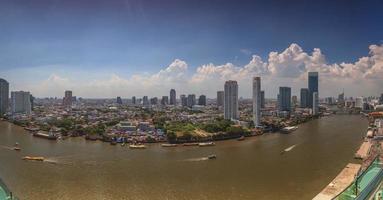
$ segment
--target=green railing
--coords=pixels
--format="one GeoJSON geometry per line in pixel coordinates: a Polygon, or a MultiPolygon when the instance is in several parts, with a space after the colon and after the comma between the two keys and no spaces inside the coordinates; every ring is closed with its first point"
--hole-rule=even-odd
{"type": "Polygon", "coordinates": [[[1,179],[0,180],[0,200],[18,200],[12,193],[1,179]]]}
{"type": "Polygon", "coordinates": [[[338,200],[363,200],[367,198],[371,193],[378,185],[381,181],[383,176],[383,172],[382,165],[380,162],[379,157],[376,157],[373,162],[369,165],[367,169],[365,170],[359,175],[357,177],[352,184],[351,184],[341,193],[336,197],[333,199],[338,200]]]}

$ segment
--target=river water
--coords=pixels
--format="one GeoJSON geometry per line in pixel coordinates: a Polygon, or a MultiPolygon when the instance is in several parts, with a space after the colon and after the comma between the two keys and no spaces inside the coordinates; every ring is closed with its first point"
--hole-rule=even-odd
{"type": "Polygon", "coordinates": [[[140,200],[165,199],[169,200],[212,199],[310,199],[323,189],[343,168],[348,162],[355,162],[353,155],[361,143],[367,127],[367,120],[357,115],[337,115],[316,120],[300,125],[298,130],[288,135],[275,133],[249,138],[243,141],[234,140],[217,142],[214,147],[187,147],[165,148],[156,143],[143,150],[132,150],[127,147],[115,146],[100,142],[86,141],[82,138],[73,138],[56,142],[34,137],[20,127],[4,122],[0,122],[0,176],[13,192],[22,200],[47,200],[52,199],[69,200],[136,199],[140,200]],[[20,158],[27,155],[47,157],[49,162],[24,161],[20,158]],[[6,147],[12,146],[15,142],[19,142],[22,149],[19,153],[6,147]],[[217,154],[217,160],[207,160],[202,158],[210,154],[217,154]],[[285,149],[291,150],[282,154],[280,153],[285,149]]]}

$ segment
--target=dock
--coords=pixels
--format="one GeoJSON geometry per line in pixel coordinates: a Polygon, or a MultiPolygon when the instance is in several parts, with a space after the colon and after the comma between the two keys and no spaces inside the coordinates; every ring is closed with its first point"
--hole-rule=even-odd
{"type": "Polygon", "coordinates": [[[349,163],[335,178],[335,179],[328,184],[320,193],[313,198],[313,200],[331,200],[345,190],[354,180],[358,173],[361,168],[361,164],[357,164],[349,163]]]}
{"type": "Polygon", "coordinates": [[[360,159],[365,159],[369,154],[372,144],[370,141],[364,141],[358,150],[355,154],[355,158],[360,159]]]}

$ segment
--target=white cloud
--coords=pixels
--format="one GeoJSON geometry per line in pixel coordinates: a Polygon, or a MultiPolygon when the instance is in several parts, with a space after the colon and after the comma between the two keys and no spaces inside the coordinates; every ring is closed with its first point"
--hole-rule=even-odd
{"type": "Polygon", "coordinates": [[[289,86],[293,88],[293,93],[298,94],[300,87],[307,87],[307,71],[316,71],[320,72],[320,96],[335,95],[344,88],[351,95],[375,95],[382,92],[383,78],[383,45],[370,45],[369,55],[361,58],[356,63],[328,63],[320,49],[316,48],[310,53],[306,52],[297,44],[292,44],[281,52],[270,52],[266,62],[260,57],[253,54],[249,63],[243,66],[237,66],[232,63],[217,65],[211,63],[199,66],[195,71],[189,71],[188,65],[184,60],[176,59],[165,68],[154,74],[135,74],[125,79],[121,74],[110,74],[109,78],[97,79],[85,82],[79,77],[64,78],[57,74],[52,74],[48,79],[25,87],[37,96],[62,96],[64,90],[69,89],[74,90],[74,95],[88,97],[110,97],[121,96],[125,97],[146,95],[151,96],[157,96],[168,95],[170,89],[175,88],[178,94],[185,93],[205,94],[213,98],[218,90],[222,90],[225,80],[238,80],[240,89],[240,96],[251,97],[251,77],[256,76],[262,76],[262,88],[266,90],[266,96],[275,97],[279,86],[289,86]]]}

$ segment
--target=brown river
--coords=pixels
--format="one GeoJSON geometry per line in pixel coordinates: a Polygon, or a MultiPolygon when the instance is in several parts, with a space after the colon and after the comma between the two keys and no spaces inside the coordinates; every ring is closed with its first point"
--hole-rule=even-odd
{"type": "Polygon", "coordinates": [[[235,140],[216,142],[216,146],[206,147],[187,147],[165,148],[153,143],[143,150],[133,150],[119,145],[113,146],[107,143],[87,141],[82,138],[71,138],[56,142],[34,137],[22,128],[6,122],[0,122],[0,176],[17,197],[22,200],[99,200],[120,199],[149,200],[234,199],[310,199],[323,189],[349,162],[357,162],[352,158],[361,143],[367,127],[367,120],[358,115],[337,115],[311,121],[300,125],[298,130],[290,134],[270,133],[240,141],[235,140]],[[20,158],[27,155],[47,157],[47,162],[25,161],[20,158]],[[22,149],[19,153],[9,149],[15,142],[19,143],[22,149]],[[212,160],[203,159],[210,154],[216,154],[218,159],[212,160]],[[284,149],[290,150],[281,154],[284,149]]]}

